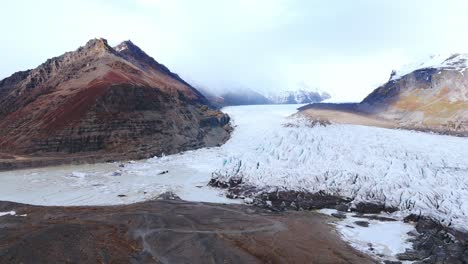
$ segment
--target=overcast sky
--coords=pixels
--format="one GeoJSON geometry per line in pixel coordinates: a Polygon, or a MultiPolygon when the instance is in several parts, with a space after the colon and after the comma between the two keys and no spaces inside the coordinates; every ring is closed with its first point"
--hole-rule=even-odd
{"type": "Polygon", "coordinates": [[[465,29],[467,22],[468,1],[392,0],[329,0],[325,1],[303,0],[128,0],[117,1],[113,0],[16,0],[2,2],[0,54],[0,78],[6,77],[17,71],[35,67],[49,58],[77,48],[85,44],[90,38],[101,37],[108,39],[111,46],[129,38],[158,61],[164,64],[190,82],[216,90],[240,87],[246,87],[261,91],[297,89],[306,86],[327,91],[338,101],[358,101],[379,85],[388,80],[391,70],[426,55],[442,53],[468,52],[468,33],[465,29]]]}

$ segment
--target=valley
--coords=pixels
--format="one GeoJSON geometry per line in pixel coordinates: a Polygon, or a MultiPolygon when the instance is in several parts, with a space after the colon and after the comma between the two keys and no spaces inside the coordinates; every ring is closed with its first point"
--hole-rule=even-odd
{"type": "Polygon", "coordinates": [[[463,32],[468,1],[374,1],[164,0],[86,0],[76,1],[3,1],[0,22],[4,39],[0,43],[0,260],[0,264],[180,264],[251,264],[468,264],[468,37],[463,32]]]}
{"type": "MultiPolygon", "coordinates": [[[[350,208],[363,202],[375,203],[398,210],[398,214],[391,214],[387,216],[399,221],[411,214],[422,214],[447,223],[459,230],[466,230],[468,194],[465,189],[468,182],[464,176],[468,171],[468,139],[401,130],[343,124],[318,124],[296,114],[297,105],[266,105],[262,106],[239,106],[227,107],[222,110],[231,116],[234,129],[230,139],[222,146],[187,151],[179,154],[156,157],[138,161],[74,165],[0,172],[0,200],[39,205],[58,206],[120,205],[153,200],[169,191],[185,201],[219,203],[251,203],[258,193],[275,190],[292,190],[314,193],[323,192],[351,199],[350,208]],[[220,180],[241,179],[241,184],[250,190],[249,194],[235,199],[227,199],[228,190],[211,187],[207,183],[213,178],[220,180]]],[[[384,259],[394,259],[397,254],[405,251],[384,251],[384,259]]],[[[365,253],[372,254],[367,247],[361,248],[365,253]]],[[[364,242],[353,242],[359,245],[372,238],[364,237],[364,242]]],[[[401,241],[396,243],[408,243],[402,234],[401,241]]]]}

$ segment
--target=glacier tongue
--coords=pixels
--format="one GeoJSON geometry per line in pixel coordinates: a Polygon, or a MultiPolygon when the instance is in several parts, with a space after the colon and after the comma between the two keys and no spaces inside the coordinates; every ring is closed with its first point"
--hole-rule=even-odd
{"type": "MultiPolygon", "coordinates": [[[[315,192],[321,191],[352,198],[356,202],[378,202],[390,207],[397,207],[405,213],[421,213],[435,218],[447,224],[451,223],[463,228],[468,228],[468,139],[409,131],[350,125],[337,125],[309,127],[302,119],[284,119],[283,124],[277,123],[268,125],[264,122],[258,122],[258,126],[263,128],[261,132],[243,141],[244,145],[236,151],[231,150],[223,165],[215,174],[226,177],[243,177],[243,183],[263,188],[274,187],[315,192]],[[283,125],[291,122],[295,125],[283,125]]],[[[247,108],[232,110],[248,112],[247,108]]],[[[233,111],[234,118],[241,115],[233,111]]],[[[250,112],[255,112],[256,108],[250,108],[250,112]]],[[[248,133],[246,129],[238,133],[248,133]]]]}

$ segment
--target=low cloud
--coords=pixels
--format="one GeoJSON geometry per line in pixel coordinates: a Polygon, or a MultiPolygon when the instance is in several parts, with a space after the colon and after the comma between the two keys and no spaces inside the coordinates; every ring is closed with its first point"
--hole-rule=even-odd
{"type": "Polygon", "coordinates": [[[243,86],[259,91],[289,90],[301,88],[300,83],[329,92],[336,100],[349,101],[358,101],[378,85],[388,79],[391,70],[418,57],[434,53],[464,52],[468,46],[468,35],[462,33],[468,4],[463,1],[426,1],[382,0],[331,1],[267,0],[250,1],[182,0],[128,0],[120,1],[100,0],[96,1],[86,0],[80,1],[71,6],[63,1],[54,0],[36,1],[19,0],[4,3],[4,14],[0,19],[0,27],[6,39],[0,43],[0,54],[2,61],[0,68],[0,78],[6,77],[16,71],[35,67],[46,59],[76,48],[91,38],[104,37],[114,44],[126,39],[130,39],[151,55],[187,80],[218,91],[243,86]]]}

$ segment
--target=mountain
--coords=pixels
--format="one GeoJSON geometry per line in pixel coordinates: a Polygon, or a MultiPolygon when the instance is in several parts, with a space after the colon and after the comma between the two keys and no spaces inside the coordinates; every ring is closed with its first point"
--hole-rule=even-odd
{"type": "Polygon", "coordinates": [[[405,126],[438,131],[464,132],[468,132],[468,82],[467,62],[468,54],[456,54],[444,59],[434,60],[433,56],[429,62],[417,64],[415,69],[407,69],[402,73],[394,71],[386,84],[376,89],[361,102],[361,108],[365,111],[375,114],[386,119],[396,120],[401,126],[405,126]]]}
{"type": "Polygon", "coordinates": [[[270,93],[267,97],[272,103],[277,104],[295,104],[316,103],[321,102],[332,97],[326,92],[312,91],[304,90],[300,90],[292,91],[284,91],[276,93],[270,93]]]}
{"type": "Polygon", "coordinates": [[[201,92],[211,103],[217,107],[231,106],[240,105],[256,105],[271,104],[271,101],[261,94],[251,89],[247,88],[239,88],[227,90],[217,94],[213,92],[206,88],[202,88],[198,87],[201,92]]]}
{"type": "Polygon", "coordinates": [[[213,92],[209,89],[202,87],[196,87],[214,106],[220,107],[234,105],[253,105],[276,104],[294,104],[317,103],[330,98],[330,96],[327,92],[311,91],[302,89],[289,91],[271,92],[263,94],[248,88],[226,89],[228,90],[218,93],[213,92]]]}
{"type": "Polygon", "coordinates": [[[450,56],[432,56],[428,59],[406,66],[401,71],[393,71],[388,82],[374,90],[359,104],[336,105],[330,104],[319,104],[307,106],[301,109],[322,109],[342,111],[363,114],[370,117],[393,123],[389,126],[457,135],[468,136],[468,77],[467,66],[468,54],[455,54],[450,56]]]}
{"type": "Polygon", "coordinates": [[[271,103],[266,97],[259,93],[253,90],[246,88],[239,88],[235,90],[222,93],[221,96],[225,105],[258,105],[269,104],[271,103]]]}
{"type": "Polygon", "coordinates": [[[79,160],[84,156],[89,156],[91,160],[140,158],[221,144],[229,137],[229,116],[208,107],[208,101],[203,95],[177,75],[148,55],[130,41],[123,42],[114,48],[110,47],[105,39],[94,39],[76,50],[48,60],[33,70],[18,72],[0,82],[0,148],[2,153],[27,157],[44,157],[62,159],[69,156],[79,160]]]}

